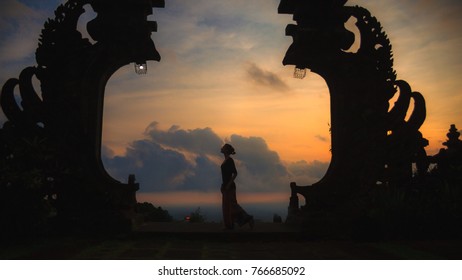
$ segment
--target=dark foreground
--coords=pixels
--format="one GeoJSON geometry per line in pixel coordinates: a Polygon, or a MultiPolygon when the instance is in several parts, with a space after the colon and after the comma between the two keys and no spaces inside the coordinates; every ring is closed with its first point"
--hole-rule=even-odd
{"type": "Polygon", "coordinates": [[[139,227],[134,233],[115,236],[60,236],[36,238],[6,243],[1,245],[0,259],[46,259],[50,260],[73,259],[134,259],[138,260],[173,259],[323,259],[334,259],[347,260],[351,259],[368,260],[395,259],[462,259],[462,240],[419,240],[369,241],[356,241],[337,239],[312,238],[283,224],[257,223],[254,229],[240,228],[232,232],[222,231],[220,224],[209,223],[201,224],[179,223],[152,223],[139,227]]]}

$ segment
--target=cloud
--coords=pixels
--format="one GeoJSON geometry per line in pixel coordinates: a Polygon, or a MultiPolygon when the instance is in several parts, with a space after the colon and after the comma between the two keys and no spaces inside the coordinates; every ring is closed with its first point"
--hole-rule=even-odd
{"type": "Polygon", "coordinates": [[[327,137],[323,136],[318,134],[319,135],[315,135],[315,138],[322,142],[327,142],[329,141],[327,137]]]}
{"type": "Polygon", "coordinates": [[[44,22],[47,19],[43,12],[31,8],[18,1],[10,0],[2,1],[2,8],[0,14],[0,34],[1,38],[0,43],[0,63],[15,61],[33,57],[34,52],[37,46],[37,41],[44,22]]]}
{"type": "Polygon", "coordinates": [[[270,149],[264,139],[260,137],[246,137],[234,134],[230,138],[230,143],[236,150],[235,160],[237,160],[237,164],[239,175],[237,180],[244,190],[248,191],[267,192],[284,190],[287,187],[289,174],[286,168],[280,159],[278,153],[270,149]]]}
{"type": "MultiPolygon", "coordinates": [[[[23,68],[34,64],[34,53],[37,46],[37,41],[44,22],[46,18],[45,13],[41,10],[34,9],[16,0],[2,0],[0,7],[0,86],[2,86],[8,79],[18,75],[23,68]]],[[[0,110],[0,128],[6,119],[1,109],[0,110]]]]}
{"type": "Polygon", "coordinates": [[[293,181],[297,182],[300,185],[307,185],[312,184],[320,180],[325,174],[329,166],[329,162],[323,162],[315,160],[310,162],[303,160],[295,162],[289,163],[287,167],[292,177],[293,181]]]}
{"type": "Polygon", "coordinates": [[[138,140],[131,143],[130,147],[128,147],[124,156],[117,156],[110,159],[103,154],[103,160],[105,167],[109,173],[115,178],[122,181],[126,181],[128,174],[135,174],[138,182],[141,182],[141,192],[163,191],[170,190],[176,190],[182,186],[187,175],[191,173],[192,164],[188,161],[183,154],[173,150],[163,148],[158,144],[148,139],[143,140],[138,140]]]}
{"type": "MultiPolygon", "coordinates": [[[[115,156],[107,147],[103,147],[103,161],[108,173],[118,180],[125,181],[129,174],[135,174],[137,179],[141,184],[141,192],[190,191],[208,192],[213,191],[219,191],[221,181],[220,166],[221,162],[219,150],[223,143],[221,139],[211,128],[181,129],[177,126],[173,126],[169,129],[165,130],[160,129],[157,122],[152,122],[147,128],[145,133],[146,139],[133,141],[122,156],[115,156]]],[[[263,138],[232,135],[229,142],[235,147],[238,153],[235,157],[239,175],[237,180],[240,192],[269,192],[285,190],[288,185],[289,173],[281,161],[278,154],[270,149],[263,138]]]]}
{"type": "Polygon", "coordinates": [[[221,146],[223,141],[213,132],[211,128],[200,128],[189,130],[180,129],[180,127],[175,125],[166,131],[159,129],[157,122],[153,122],[146,128],[145,135],[149,136],[152,140],[162,145],[164,145],[198,154],[213,154],[217,152],[221,146]]]}
{"type": "Polygon", "coordinates": [[[234,134],[230,137],[230,142],[235,148],[238,155],[236,156],[249,171],[251,174],[263,177],[282,176],[287,175],[287,172],[281,162],[277,152],[270,150],[265,140],[260,137],[246,137],[234,134]]]}
{"type": "MultiPolygon", "coordinates": [[[[127,149],[124,156],[116,156],[107,147],[103,147],[103,161],[108,172],[118,180],[125,181],[129,174],[135,174],[137,179],[141,184],[141,193],[180,191],[205,192],[218,192],[221,184],[220,164],[222,155],[218,152],[224,141],[210,128],[183,129],[175,125],[167,129],[161,129],[157,122],[152,122],[145,130],[146,139],[133,141],[127,149]]],[[[232,134],[226,142],[230,143],[236,150],[234,157],[238,171],[237,184],[239,193],[262,193],[285,192],[291,180],[301,184],[311,184],[322,178],[326,171],[329,164],[328,162],[314,161],[310,162],[300,161],[285,163],[281,160],[278,153],[270,148],[267,143],[262,137],[232,134]]]]}
{"type": "Polygon", "coordinates": [[[207,1],[202,0],[192,1],[183,1],[173,0],[168,3],[165,9],[160,10],[156,13],[155,18],[159,23],[159,30],[154,36],[159,39],[159,47],[168,46],[175,46],[174,50],[180,60],[183,59],[190,63],[194,62],[196,65],[207,64],[211,63],[216,64],[236,57],[236,52],[240,52],[244,50],[248,50],[256,46],[257,41],[252,35],[255,29],[247,27],[260,19],[253,17],[251,12],[242,10],[240,6],[235,0],[232,3],[207,1]]]}
{"type": "Polygon", "coordinates": [[[254,63],[248,63],[247,66],[246,71],[252,82],[257,85],[269,88],[276,90],[285,91],[289,90],[289,86],[275,74],[269,71],[263,70],[254,63]]]}

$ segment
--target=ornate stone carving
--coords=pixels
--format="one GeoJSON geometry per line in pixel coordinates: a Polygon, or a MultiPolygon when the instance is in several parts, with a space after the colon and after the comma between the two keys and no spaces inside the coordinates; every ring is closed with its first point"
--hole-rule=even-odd
{"type": "Polygon", "coordinates": [[[120,226],[128,222],[128,215],[134,208],[136,202],[135,193],[139,186],[131,175],[128,185],[115,180],[106,173],[101,161],[101,148],[102,116],[105,86],[111,75],[121,67],[130,63],[145,65],[147,60],[160,60],[160,56],[155,47],[150,35],[157,29],[156,22],[147,21],[147,17],[155,7],[164,7],[164,0],[70,0],[56,9],[54,19],[49,19],[44,25],[36,52],[37,66],[24,69],[21,73],[19,79],[9,79],[3,87],[0,99],[2,109],[8,119],[1,131],[3,153],[13,153],[21,144],[21,139],[40,139],[40,145],[48,147],[49,153],[42,160],[37,162],[37,166],[43,165],[45,161],[52,161],[55,166],[47,168],[38,177],[46,176],[53,179],[54,185],[53,191],[59,220],[64,223],[103,228],[108,224],[120,226]],[[98,16],[87,24],[87,29],[94,43],[84,38],[77,29],[77,23],[84,10],[86,4],[90,5],[98,16]],[[40,82],[41,96],[34,89],[31,80],[34,74],[40,82]],[[17,103],[14,91],[18,85],[22,103],[17,103]]]}
{"type": "Polygon", "coordinates": [[[347,0],[281,0],[278,10],[280,14],[292,14],[297,24],[288,24],[285,35],[292,36],[293,42],[287,51],[283,61],[283,65],[295,65],[297,74],[306,67],[324,78],[330,91],[331,115],[332,159],[326,174],[320,181],[310,186],[303,187],[291,184],[292,194],[290,212],[297,211],[296,193],[302,194],[307,199],[307,207],[326,209],[340,207],[352,196],[368,188],[375,186],[377,182],[399,186],[405,186],[412,177],[412,165],[416,158],[426,157],[424,147],[429,143],[418,130],[426,118],[425,100],[421,94],[413,91],[407,82],[396,79],[396,73],[393,69],[393,57],[390,42],[380,23],[366,8],[345,6],[347,0]],[[345,24],[353,16],[360,34],[358,38],[350,31],[345,28],[345,24]],[[360,40],[360,46],[356,52],[348,51],[355,41],[360,40]],[[398,98],[393,108],[389,108],[389,101],[397,94],[398,98]],[[413,100],[414,108],[409,118],[405,118],[413,100]]]}

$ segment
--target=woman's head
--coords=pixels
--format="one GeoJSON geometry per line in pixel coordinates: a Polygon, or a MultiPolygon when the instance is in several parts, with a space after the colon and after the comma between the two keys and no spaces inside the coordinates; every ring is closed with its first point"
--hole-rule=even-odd
{"type": "Polygon", "coordinates": [[[221,153],[229,155],[235,154],[235,149],[229,144],[225,144],[221,149],[221,153]]]}

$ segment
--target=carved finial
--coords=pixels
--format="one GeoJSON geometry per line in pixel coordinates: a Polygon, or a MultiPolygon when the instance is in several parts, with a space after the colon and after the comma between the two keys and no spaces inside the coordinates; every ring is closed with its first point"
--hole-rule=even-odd
{"type": "Polygon", "coordinates": [[[451,124],[449,131],[446,135],[447,135],[448,139],[447,141],[443,143],[443,145],[448,147],[448,149],[452,149],[455,148],[462,143],[462,141],[458,138],[460,137],[460,133],[456,127],[455,124],[451,124]]]}

